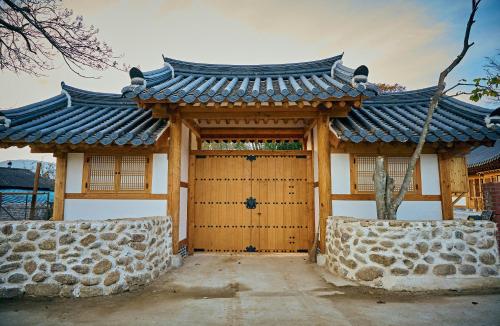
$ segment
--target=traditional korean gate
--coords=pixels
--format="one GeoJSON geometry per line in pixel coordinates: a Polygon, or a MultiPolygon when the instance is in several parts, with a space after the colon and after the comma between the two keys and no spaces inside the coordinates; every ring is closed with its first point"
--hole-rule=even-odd
{"type": "Polygon", "coordinates": [[[240,252],[244,251],[273,252],[291,252],[306,251],[311,245],[313,238],[313,191],[311,153],[306,151],[268,152],[252,152],[232,151],[228,152],[194,151],[192,157],[194,172],[194,194],[190,197],[193,216],[190,218],[194,251],[240,252]]]}

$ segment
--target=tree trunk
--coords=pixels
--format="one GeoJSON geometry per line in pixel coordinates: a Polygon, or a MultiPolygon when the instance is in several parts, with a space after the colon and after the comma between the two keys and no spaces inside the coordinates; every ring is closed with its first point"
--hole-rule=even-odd
{"type": "Polygon", "coordinates": [[[386,219],[385,199],[386,173],[384,163],[384,156],[377,156],[375,164],[375,172],[373,176],[375,191],[375,195],[377,214],[377,219],[386,219]]]}
{"type": "Polygon", "coordinates": [[[373,178],[374,182],[378,219],[396,219],[397,211],[401,204],[407,191],[413,176],[416,164],[419,158],[425,143],[434,111],[437,109],[440,99],[445,93],[445,80],[448,74],[461,62],[468,50],[474,43],[469,44],[469,39],[471,28],[474,22],[474,17],[481,0],[472,0],[472,8],[466,28],[462,50],[458,56],[453,60],[451,64],[440,73],[436,90],[430,100],[429,109],[416,147],[411,157],[402,183],[399,191],[394,197],[394,181],[387,173],[384,163],[384,159],[380,156],[376,158],[375,170],[373,178]]]}

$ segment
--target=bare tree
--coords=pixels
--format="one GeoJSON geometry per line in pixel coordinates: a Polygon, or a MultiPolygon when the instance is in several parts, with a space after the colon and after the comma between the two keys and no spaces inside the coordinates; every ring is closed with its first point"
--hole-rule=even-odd
{"type": "Polygon", "coordinates": [[[373,178],[374,182],[376,197],[377,215],[378,219],[385,219],[392,220],[396,219],[397,210],[401,204],[408,189],[414,173],[416,163],[419,158],[422,151],[432,118],[433,114],[437,107],[440,99],[445,93],[445,80],[448,75],[462,60],[469,49],[475,43],[469,43],[470,31],[475,21],[474,18],[481,0],[472,0],[472,9],[466,27],[462,50],[454,60],[440,73],[436,90],[431,98],[428,112],[416,147],[409,161],[403,181],[398,192],[394,193],[395,187],[394,180],[388,174],[384,164],[384,159],[381,155],[376,158],[375,171],[373,178]]]}
{"type": "Polygon", "coordinates": [[[52,61],[56,55],[60,54],[67,65],[73,72],[81,76],[84,68],[88,67],[98,70],[102,70],[112,67],[117,68],[118,64],[110,46],[96,38],[99,30],[93,26],[84,26],[82,16],[74,16],[72,11],[62,7],[59,0],[0,0],[0,70],[8,70],[18,73],[22,72],[38,76],[41,72],[53,69],[52,61]]]}

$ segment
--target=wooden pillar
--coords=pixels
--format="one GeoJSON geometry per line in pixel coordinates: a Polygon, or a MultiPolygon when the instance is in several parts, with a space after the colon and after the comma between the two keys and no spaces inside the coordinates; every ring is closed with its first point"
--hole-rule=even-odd
{"type": "Polygon", "coordinates": [[[64,218],[64,203],[66,182],[67,172],[67,153],[55,153],[54,155],[56,158],[56,176],[54,188],[54,199],[52,219],[58,221],[62,221],[64,218]]]}
{"type": "Polygon", "coordinates": [[[172,219],[172,225],[173,253],[177,255],[179,244],[179,226],[180,204],[180,186],[181,178],[180,180],[181,168],[181,148],[182,126],[182,119],[177,115],[172,115],[170,118],[170,136],[168,152],[168,214],[172,219]]]}
{"type": "Polygon", "coordinates": [[[450,173],[449,168],[449,158],[443,154],[439,154],[439,174],[440,182],[441,198],[442,214],[443,220],[453,220],[453,209],[450,173]]]}
{"type": "Polygon", "coordinates": [[[320,234],[320,251],[325,254],[326,242],[325,244],[326,234],[326,225],[328,217],[332,214],[331,193],[331,178],[330,155],[330,149],[329,136],[330,132],[328,124],[330,119],[326,116],[321,116],[318,120],[317,128],[318,156],[318,175],[319,197],[319,212],[320,234]]]}

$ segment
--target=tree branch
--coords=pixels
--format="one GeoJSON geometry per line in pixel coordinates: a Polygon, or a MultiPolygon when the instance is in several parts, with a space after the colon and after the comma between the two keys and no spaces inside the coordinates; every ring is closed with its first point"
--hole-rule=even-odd
{"type": "Polygon", "coordinates": [[[440,73],[436,90],[431,99],[429,109],[415,150],[410,159],[406,173],[399,191],[392,203],[390,209],[395,213],[401,204],[407,191],[413,175],[416,163],[421,154],[430,125],[434,111],[435,111],[445,88],[445,80],[448,75],[462,60],[470,47],[474,45],[474,43],[469,43],[470,32],[473,24],[475,23],[474,18],[481,0],[472,0],[472,9],[466,27],[462,49],[458,56],[451,62],[451,64],[440,73]]]}

